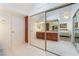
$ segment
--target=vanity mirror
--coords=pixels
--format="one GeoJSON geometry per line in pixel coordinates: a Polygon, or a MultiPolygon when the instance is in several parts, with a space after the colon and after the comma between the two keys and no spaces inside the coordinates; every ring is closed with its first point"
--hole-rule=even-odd
{"type": "Polygon", "coordinates": [[[54,32],[58,32],[58,20],[50,20],[46,21],[46,31],[54,32]]]}
{"type": "Polygon", "coordinates": [[[37,31],[39,31],[44,32],[45,30],[45,22],[38,22],[40,23],[36,23],[36,26],[35,24],[37,31]]]}

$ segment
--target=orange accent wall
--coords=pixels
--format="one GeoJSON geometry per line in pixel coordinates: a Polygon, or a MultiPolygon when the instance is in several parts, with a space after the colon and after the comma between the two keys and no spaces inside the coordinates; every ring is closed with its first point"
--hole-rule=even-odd
{"type": "Polygon", "coordinates": [[[25,16],[25,42],[28,43],[28,16],[25,16]]]}

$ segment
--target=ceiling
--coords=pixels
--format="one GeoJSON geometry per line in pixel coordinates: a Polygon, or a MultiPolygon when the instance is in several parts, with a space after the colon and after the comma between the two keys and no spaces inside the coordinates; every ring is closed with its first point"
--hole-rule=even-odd
{"type": "MultiPolygon", "coordinates": [[[[2,10],[10,10],[11,11],[11,10],[19,13],[24,15],[29,15],[29,13],[32,13],[32,11],[34,11],[37,8],[37,9],[40,9],[41,6],[43,6],[44,7],[45,5],[49,5],[49,3],[0,3],[0,11],[2,9],[2,10]],[[36,7],[35,7],[36,6],[36,7]]],[[[55,6],[55,5],[57,5],[57,3],[54,4],[52,3],[53,4],[52,7],[53,7],[53,5],[55,6]]],[[[59,4],[58,4],[59,5],[59,4]]]]}
{"type": "Polygon", "coordinates": [[[6,10],[10,10],[11,12],[11,10],[17,12],[21,14],[28,15],[32,9],[32,7],[36,4],[32,3],[0,3],[0,11],[1,9],[4,10],[2,9],[6,10]]]}

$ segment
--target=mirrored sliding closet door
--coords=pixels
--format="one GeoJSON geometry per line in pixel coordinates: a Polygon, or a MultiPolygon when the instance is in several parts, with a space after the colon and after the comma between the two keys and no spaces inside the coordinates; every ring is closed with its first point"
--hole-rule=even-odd
{"type": "Polygon", "coordinates": [[[40,13],[42,14],[36,14],[38,15],[31,16],[31,44],[37,47],[45,50],[45,13],[40,13]]]}
{"type": "Polygon", "coordinates": [[[31,27],[30,31],[31,37],[30,35],[31,39],[31,45],[32,45],[38,48],[45,50],[47,53],[47,51],[56,55],[65,55],[63,56],[68,55],[77,55],[76,50],[78,51],[79,51],[79,11],[76,12],[76,15],[75,12],[77,10],[76,6],[78,5],[76,4],[70,4],[72,5],[67,5],[63,7],[61,7],[57,9],[53,10],[55,9],[48,10],[44,12],[46,13],[41,13],[31,16],[31,20],[30,23],[31,27]],[[74,13],[75,15],[74,17],[73,18],[74,13]],[[74,22],[73,20],[74,18],[74,22]],[[74,28],[74,32],[73,30],[74,28]],[[74,45],[73,43],[74,41],[74,45]],[[76,46],[76,49],[75,48],[76,46]]]}
{"type": "Polygon", "coordinates": [[[47,50],[48,51],[52,53],[54,53],[58,55],[72,55],[70,54],[75,55],[72,53],[73,52],[69,50],[74,48],[74,47],[72,43],[72,38],[71,40],[72,34],[72,27],[73,27],[72,23],[73,19],[72,21],[72,16],[73,12],[72,14],[73,8],[72,10],[73,5],[71,5],[69,6],[64,7],[54,10],[48,11],[46,14],[46,24],[47,22],[46,29],[46,40],[47,46],[46,44],[47,50]]]}
{"type": "Polygon", "coordinates": [[[56,43],[59,41],[59,36],[58,38],[59,34],[59,23],[57,11],[56,12],[54,11],[48,11],[46,14],[47,18],[46,16],[46,43],[47,51],[55,53],[57,53],[54,51],[58,50],[56,48],[58,47],[56,46],[60,44],[56,43]]]}
{"type": "Polygon", "coordinates": [[[77,51],[79,52],[79,8],[73,18],[74,24],[74,43],[77,51]]]}

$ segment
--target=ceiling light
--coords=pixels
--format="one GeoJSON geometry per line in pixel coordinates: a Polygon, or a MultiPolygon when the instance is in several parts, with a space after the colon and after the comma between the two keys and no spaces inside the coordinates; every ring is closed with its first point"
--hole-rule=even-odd
{"type": "Polygon", "coordinates": [[[63,16],[64,19],[68,19],[69,17],[66,15],[63,16]]]}

